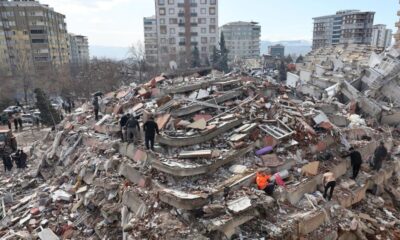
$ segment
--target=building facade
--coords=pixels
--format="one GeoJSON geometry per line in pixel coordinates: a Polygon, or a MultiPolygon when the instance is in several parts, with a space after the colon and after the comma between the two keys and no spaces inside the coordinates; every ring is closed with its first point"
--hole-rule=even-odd
{"type": "MultiPolygon", "coordinates": [[[[397,31],[394,35],[395,41],[395,48],[400,49],[400,21],[398,22],[396,22],[395,25],[396,26],[398,30],[397,31]]],[[[400,9],[397,13],[397,14],[400,18],[400,9]]]]}
{"type": "MultiPolygon", "coordinates": [[[[166,66],[171,61],[175,61],[179,64],[189,64],[192,52],[195,47],[198,48],[202,62],[207,62],[209,58],[218,42],[218,0],[155,0],[157,37],[157,52],[158,63],[162,66],[166,66]]],[[[145,41],[149,42],[154,37],[149,37],[145,41]]],[[[154,46],[147,50],[154,49],[154,46]]]]}
{"type": "Polygon", "coordinates": [[[372,31],[375,12],[362,12],[358,10],[346,10],[344,11],[338,11],[335,15],[331,15],[313,18],[314,22],[313,35],[313,49],[339,44],[371,44],[372,40],[372,31]]]}
{"type": "Polygon", "coordinates": [[[70,45],[69,43],[70,49],[69,47],[70,53],[70,63],[72,67],[80,67],[84,66],[88,64],[90,60],[88,39],[86,36],[71,34],[69,34],[69,39],[70,45]]]}
{"type": "Polygon", "coordinates": [[[244,58],[242,59],[255,58],[260,57],[260,48],[261,26],[256,22],[244,22],[240,21],[226,24],[221,27],[220,32],[224,34],[226,46],[229,52],[227,57],[231,60],[237,58],[244,58]]]}
{"type": "Polygon", "coordinates": [[[1,21],[0,22],[0,47],[3,51],[7,48],[0,57],[10,72],[15,73],[23,70],[28,71],[36,70],[37,71],[46,70],[49,68],[57,67],[69,63],[69,40],[65,20],[65,16],[56,12],[51,8],[36,1],[30,0],[23,1],[19,0],[10,1],[2,0],[0,4],[1,21]]]}
{"type": "Polygon", "coordinates": [[[279,44],[271,46],[268,47],[268,54],[273,57],[283,58],[285,55],[285,47],[283,45],[279,44]]]}
{"type": "Polygon", "coordinates": [[[386,28],[386,25],[380,24],[373,26],[372,38],[372,42],[371,45],[382,48],[386,48],[390,46],[391,45],[392,37],[392,30],[386,28]]]}
{"type": "Polygon", "coordinates": [[[153,17],[145,17],[144,20],[144,38],[145,56],[146,62],[152,65],[156,65],[158,62],[158,48],[157,27],[157,19],[154,15],[153,17]]]}

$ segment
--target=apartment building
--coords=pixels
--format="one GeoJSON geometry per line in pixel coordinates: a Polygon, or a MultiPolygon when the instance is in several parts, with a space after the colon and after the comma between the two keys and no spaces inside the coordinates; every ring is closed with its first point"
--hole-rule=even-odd
{"type": "Polygon", "coordinates": [[[313,49],[339,44],[371,44],[372,40],[372,31],[375,12],[362,12],[358,10],[346,10],[344,11],[339,11],[335,14],[313,18],[314,22],[313,35],[313,49]]]}
{"type": "Polygon", "coordinates": [[[86,36],[71,34],[69,34],[69,39],[70,45],[69,43],[70,49],[69,47],[70,53],[70,64],[74,67],[80,67],[84,66],[89,63],[90,59],[89,50],[88,38],[86,36]]]}
{"type": "Polygon", "coordinates": [[[29,71],[33,70],[40,71],[48,69],[50,67],[56,67],[69,63],[69,44],[67,30],[64,15],[56,12],[48,6],[33,0],[13,0],[15,1],[0,0],[0,7],[1,18],[0,23],[0,49],[3,50],[0,56],[0,60],[9,71],[13,73],[20,71],[22,67],[29,71]]]}
{"type": "MultiPolygon", "coordinates": [[[[400,49],[400,21],[398,22],[396,22],[395,25],[398,29],[396,33],[395,32],[394,36],[396,42],[395,43],[395,47],[398,49],[400,49]]],[[[400,18],[400,9],[397,13],[397,14],[400,18]]]]}
{"type": "Polygon", "coordinates": [[[145,55],[146,62],[152,65],[156,65],[158,62],[158,48],[157,27],[157,18],[154,16],[150,17],[145,17],[143,21],[144,21],[144,39],[145,55]]]}
{"type": "Polygon", "coordinates": [[[285,55],[285,48],[284,46],[280,44],[276,44],[276,45],[269,46],[268,49],[268,54],[272,56],[273,57],[283,58],[285,55]]]}
{"type": "MultiPolygon", "coordinates": [[[[217,46],[219,33],[218,32],[218,0],[155,0],[157,39],[157,55],[158,63],[162,66],[168,65],[171,60],[183,64],[190,62],[191,53],[196,45],[200,53],[201,61],[206,62],[212,53],[214,47],[217,46]]],[[[150,57],[155,57],[153,50],[156,48],[151,44],[147,44],[146,51],[151,55],[146,55],[146,58],[150,57]]],[[[144,42],[152,42],[155,36],[147,35],[144,42]]],[[[154,33],[149,27],[145,33],[154,33]]],[[[147,22],[147,26],[155,24],[147,22]]]]}
{"type": "Polygon", "coordinates": [[[240,21],[236,22],[233,22],[226,24],[221,27],[220,32],[224,34],[225,39],[226,47],[229,50],[228,57],[231,61],[236,58],[244,58],[242,59],[251,58],[255,58],[260,57],[260,48],[261,26],[256,22],[247,22],[240,21]]]}
{"type": "Polygon", "coordinates": [[[392,30],[385,27],[387,26],[383,24],[373,25],[372,37],[372,41],[371,45],[374,46],[382,48],[386,48],[390,46],[392,41],[392,30]]]}

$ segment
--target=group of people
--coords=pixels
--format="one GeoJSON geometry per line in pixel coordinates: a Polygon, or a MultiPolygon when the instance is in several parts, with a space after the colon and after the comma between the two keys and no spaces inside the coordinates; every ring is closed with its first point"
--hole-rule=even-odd
{"type": "Polygon", "coordinates": [[[13,166],[13,161],[17,167],[17,169],[25,169],[27,166],[27,154],[22,150],[17,150],[17,151],[11,154],[12,155],[6,155],[8,154],[3,155],[3,163],[5,172],[10,171],[11,171],[14,165],[13,166]]]}
{"type": "MultiPolygon", "coordinates": [[[[388,151],[385,146],[383,140],[375,150],[372,159],[368,162],[372,170],[379,171],[382,167],[383,161],[387,159],[388,155],[388,151]]],[[[342,157],[350,157],[352,169],[352,175],[351,179],[355,180],[357,177],[361,168],[362,162],[363,164],[362,156],[360,152],[351,147],[348,154],[347,154],[342,157]]],[[[323,195],[325,199],[331,200],[336,183],[336,177],[334,173],[330,171],[326,171],[323,175],[324,194],[323,195]]]]}
{"type": "MultiPolygon", "coordinates": [[[[122,141],[125,141],[129,143],[138,143],[140,136],[140,132],[139,117],[132,115],[128,113],[122,116],[120,120],[121,136],[122,141]]],[[[160,135],[158,125],[154,120],[154,116],[150,116],[148,120],[143,124],[143,129],[145,136],[145,145],[148,150],[154,150],[155,134],[160,135]]]]}

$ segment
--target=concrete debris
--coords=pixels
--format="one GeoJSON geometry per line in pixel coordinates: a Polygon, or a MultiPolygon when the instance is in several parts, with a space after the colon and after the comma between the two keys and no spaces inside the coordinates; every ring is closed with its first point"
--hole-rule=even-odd
{"type": "Polygon", "coordinates": [[[142,84],[132,84],[105,95],[101,101],[101,120],[96,122],[87,102],[66,118],[55,130],[44,129],[40,132],[44,137],[27,142],[33,157],[26,170],[0,176],[1,211],[0,238],[33,239],[51,240],[56,239],[355,239],[400,239],[400,178],[398,174],[400,167],[399,97],[398,93],[400,61],[391,50],[380,53],[366,46],[347,45],[315,50],[305,57],[305,63],[291,73],[286,85],[258,75],[250,77],[246,72],[225,74],[215,72],[206,76],[194,75],[172,78],[163,76],[142,84]],[[142,133],[138,134],[135,143],[121,142],[119,122],[123,112],[138,116],[140,126],[153,115],[161,132],[156,138],[154,150],[146,150],[142,133]],[[370,160],[382,140],[390,154],[379,171],[371,170],[370,160]],[[322,175],[328,170],[334,173],[337,182],[331,201],[324,200],[323,194],[322,175]],[[350,160],[346,156],[350,147],[360,151],[363,161],[356,180],[349,180],[353,173],[350,160]],[[260,172],[269,177],[266,190],[259,190],[256,182],[260,172]]]}

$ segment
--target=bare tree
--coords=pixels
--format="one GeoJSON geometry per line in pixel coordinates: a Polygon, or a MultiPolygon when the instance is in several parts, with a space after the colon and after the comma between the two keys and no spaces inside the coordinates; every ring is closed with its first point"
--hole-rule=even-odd
{"type": "Polygon", "coordinates": [[[131,71],[132,70],[136,70],[139,74],[139,82],[143,82],[143,74],[146,68],[145,54],[145,50],[142,42],[138,41],[136,44],[131,46],[128,53],[129,57],[128,59],[131,71]]]}
{"type": "Polygon", "coordinates": [[[14,75],[17,79],[19,84],[18,84],[17,88],[22,87],[23,90],[25,103],[28,103],[28,91],[34,87],[34,80],[35,74],[32,56],[30,52],[30,46],[23,41],[17,41],[15,49],[15,64],[14,75]]]}

